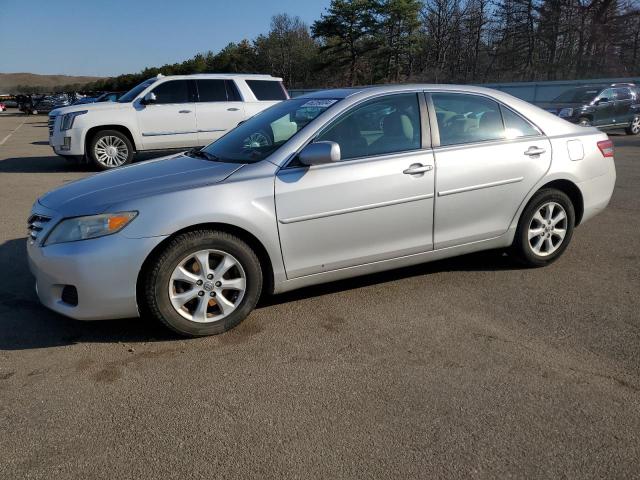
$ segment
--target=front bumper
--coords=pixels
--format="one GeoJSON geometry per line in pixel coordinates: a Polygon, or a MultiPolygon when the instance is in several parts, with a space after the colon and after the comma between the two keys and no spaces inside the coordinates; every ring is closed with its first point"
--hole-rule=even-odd
{"type": "Polygon", "coordinates": [[[74,128],[64,131],[59,131],[59,124],[62,118],[62,115],[57,115],[54,122],[50,127],[49,145],[51,146],[56,154],[64,156],[83,156],[85,152],[84,145],[84,129],[74,128]]]}
{"type": "Polygon", "coordinates": [[[39,298],[43,305],[63,315],[80,320],[94,320],[136,317],[139,315],[136,298],[136,287],[137,279],[143,263],[149,254],[165,237],[131,239],[119,234],[94,239],[53,245],[41,247],[38,241],[26,241],[30,268],[36,279],[36,288],[39,298]],[[67,285],[74,286],[77,291],[78,302],[76,306],[65,303],[62,299],[62,290],[67,285]]]}

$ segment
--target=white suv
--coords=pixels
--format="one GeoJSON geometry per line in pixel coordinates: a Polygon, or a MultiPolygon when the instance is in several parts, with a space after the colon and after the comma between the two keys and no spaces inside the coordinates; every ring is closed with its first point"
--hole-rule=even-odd
{"type": "Polygon", "coordinates": [[[67,157],[83,157],[103,171],[130,163],[136,151],[179,149],[207,145],[249,117],[288,97],[281,79],[266,75],[218,74],[196,74],[176,76],[159,76],[146,80],[122,96],[118,101],[70,106],[51,111],[49,118],[49,142],[56,154],[67,157]]]}

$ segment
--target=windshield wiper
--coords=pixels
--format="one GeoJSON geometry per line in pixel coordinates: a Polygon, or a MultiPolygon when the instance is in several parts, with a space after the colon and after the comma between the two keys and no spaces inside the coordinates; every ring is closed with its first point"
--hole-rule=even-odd
{"type": "Polygon", "coordinates": [[[187,155],[191,157],[198,158],[202,158],[211,161],[219,161],[218,157],[196,147],[184,153],[187,155]]]}

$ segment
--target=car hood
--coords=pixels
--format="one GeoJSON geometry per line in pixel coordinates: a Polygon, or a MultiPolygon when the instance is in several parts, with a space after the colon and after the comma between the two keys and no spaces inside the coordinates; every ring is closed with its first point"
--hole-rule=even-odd
{"type": "Polygon", "coordinates": [[[101,173],[73,182],[46,193],[38,201],[45,207],[56,211],[64,216],[73,216],[95,214],[104,212],[112,205],[140,198],[177,190],[202,187],[223,181],[243,166],[239,164],[216,162],[193,158],[183,154],[178,154],[101,173]]]}
{"type": "Polygon", "coordinates": [[[126,108],[130,108],[131,104],[127,103],[107,102],[99,102],[95,103],[85,103],[56,108],[51,114],[56,115],[60,115],[81,110],[85,110],[89,112],[95,111],[116,110],[126,108]]]}

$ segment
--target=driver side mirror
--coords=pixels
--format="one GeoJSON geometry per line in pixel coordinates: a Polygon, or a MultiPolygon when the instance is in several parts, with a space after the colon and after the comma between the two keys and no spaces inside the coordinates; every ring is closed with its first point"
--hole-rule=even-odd
{"type": "Polygon", "coordinates": [[[155,103],[157,100],[156,94],[152,92],[148,92],[144,97],[143,96],[142,103],[146,105],[155,103]]]}
{"type": "Polygon", "coordinates": [[[601,103],[605,103],[609,102],[609,99],[607,97],[603,97],[596,100],[596,105],[600,105],[601,103]]]}
{"type": "Polygon", "coordinates": [[[330,141],[320,141],[306,145],[298,155],[298,160],[304,165],[308,166],[331,163],[340,161],[341,157],[340,147],[338,143],[330,141]]]}

